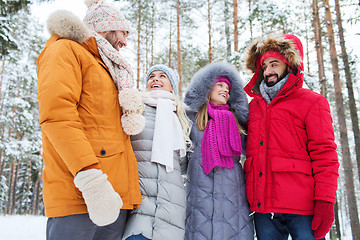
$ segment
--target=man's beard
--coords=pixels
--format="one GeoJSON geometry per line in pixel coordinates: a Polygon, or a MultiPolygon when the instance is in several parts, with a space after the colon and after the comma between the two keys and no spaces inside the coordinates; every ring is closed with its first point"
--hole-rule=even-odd
{"type": "Polygon", "coordinates": [[[277,74],[271,74],[265,77],[264,79],[265,83],[268,86],[266,87],[271,87],[278,83],[279,82],[284,78],[286,77],[286,76],[289,72],[286,68],[284,72],[279,78],[279,75],[277,74]],[[268,78],[273,76],[276,76],[277,80],[274,82],[268,82],[268,78]]]}
{"type": "Polygon", "coordinates": [[[116,38],[115,33],[112,31],[111,31],[107,33],[105,37],[105,39],[116,49],[114,50],[118,50],[117,48],[118,42],[116,38]]]}

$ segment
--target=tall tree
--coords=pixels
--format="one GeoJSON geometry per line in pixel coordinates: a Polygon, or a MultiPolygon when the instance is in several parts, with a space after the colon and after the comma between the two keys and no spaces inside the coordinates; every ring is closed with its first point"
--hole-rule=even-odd
{"type": "Polygon", "coordinates": [[[181,54],[181,49],[180,32],[180,19],[181,13],[180,4],[180,0],[176,0],[177,5],[177,70],[180,78],[179,87],[179,95],[181,99],[182,97],[182,70],[181,61],[182,63],[181,54]]]}
{"type": "Polygon", "coordinates": [[[208,39],[209,43],[208,47],[209,63],[213,62],[212,61],[213,56],[212,49],[211,36],[212,32],[211,21],[211,5],[210,0],[207,0],[208,12],[208,39]]]}
{"type": "MultiPolygon", "coordinates": [[[[253,36],[252,21],[252,20],[253,19],[249,18],[249,22],[250,32],[250,37],[252,40],[253,36]]],[[[251,0],[248,0],[248,4],[249,12],[251,12],[251,0]]]]}
{"type": "Polygon", "coordinates": [[[32,19],[28,11],[22,10],[11,17],[10,25],[13,30],[12,33],[17,44],[18,48],[14,49],[8,49],[7,55],[4,56],[6,66],[3,77],[4,85],[4,94],[1,100],[0,125],[1,127],[2,139],[0,146],[0,160],[1,164],[0,175],[0,212],[21,214],[30,212],[29,206],[33,205],[38,210],[35,214],[39,214],[43,209],[41,200],[34,203],[35,198],[39,196],[32,193],[36,183],[41,188],[41,180],[39,175],[33,173],[42,171],[42,162],[40,154],[33,154],[41,151],[41,137],[38,116],[36,89],[36,66],[35,62],[40,51],[44,44],[44,39],[41,38],[42,27],[32,19]]]}
{"type": "Polygon", "coordinates": [[[229,21],[230,17],[229,4],[228,0],[224,0],[224,25],[225,29],[224,30],[226,41],[226,60],[230,60],[229,59],[231,55],[231,43],[230,30],[229,21]]]}
{"type": "Polygon", "coordinates": [[[359,218],[353,178],[353,169],[350,152],[347,131],[343,97],[339,71],[337,54],[335,46],[335,42],[333,26],[329,2],[328,0],[323,0],[323,5],[325,9],[325,18],[327,25],[327,31],[330,47],[330,53],[333,75],[335,96],[337,115],[340,133],[341,153],[344,171],[345,173],[345,184],[346,188],[347,202],[349,209],[350,221],[353,239],[356,240],[360,239],[360,231],[359,218]]]}
{"type": "Polygon", "coordinates": [[[140,58],[141,54],[140,54],[141,32],[141,11],[142,7],[141,0],[138,0],[138,32],[137,49],[137,89],[139,89],[140,85],[140,58]]]}
{"type": "Polygon", "coordinates": [[[322,42],[321,26],[320,21],[318,7],[318,0],[313,0],[312,4],[313,14],[313,22],[312,20],[314,32],[315,47],[317,55],[318,71],[318,76],[320,84],[320,92],[325,98],[326,96],[326,80],[325,76],[324,59],[323,49],[322,42]]]}
{"type": "MultiPolygon", "coordinates": [[[[346,48],[345,43],[344,30],[342,25],[342,21],[340,7],[339,0],[335,0],[335,4],[336,16],[339,33],[341,51],[345,72],[347,91],[348,89],[349,106],[351,119],[354,138],[355,142],[355,146],[360,146],[360,137],[359,122],[356,103],[354,95],[353,84],[350,68],[349,59],[346,48]]],[[[360,181],[360,147],[355,147],[358,171],[359,183],[360,181]]]]}
{"type": "Polygon", "coordinates": [[[237,52],[238,50],[238,5],[237,0],[233,0],[233,16],[234,32],[234,51],[237,52]]]}

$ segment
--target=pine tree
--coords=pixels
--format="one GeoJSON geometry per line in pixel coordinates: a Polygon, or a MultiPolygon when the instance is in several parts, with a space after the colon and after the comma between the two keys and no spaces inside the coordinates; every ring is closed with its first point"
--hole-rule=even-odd
{"type": "Polygon", "coordinates": [[[327,24],[327,28],[328,36],[330,47],[330,54],[333,73],[337,116],[340,129],[340,137],[342,158],[343,166],[345,174],[345,183],[347,198],[347,202],[349,209],[350,220],[352,232],[352,236],[354,240],[360,239],[360,229],[358,213],[357,204],[353,199],[356,199],[355,190],[353,179],[352,163],[351,158],[348,139],[348,135],[347,131],[343,97],[339,71],[337,54],[335,46],[335,42],[333,26],[329,2],[328,0],[323,0],[323,5],[325,9],[325,16],[327,24]]]}
{"type": "MultiPolygon", "coordinates": [[[[38,120],[37,95],[36,86],[37,82],[35,61],[45,41],[39,37],[42,30],[39,25],[30,18],[29,12],[25,10],[21,10],[15,15],[11,17],[11,24],[17,45],[17,49],[9,49],[4,61],[3,85],[4,93],[1,99],[1,112],[0,122],[2,143],[0,147],[0,154],[1,164],[0,175],[1,181],[0,208],[0,212],[4,213],[15,214],[34,213],[38,214],[42,212],[42,202],[38,200],[36,204],[37,212],[33,212],[31,207],[34,203],[34,199],[39,199],[39,195],[35,195],[33,190],[36,186],[41,187],[41,175],[33,173],[42,173],[42,160],[40,155],[41,149],[41,132],[38,120]]],[[[41,194],[39,190],[36,194],[41,194]]]]}

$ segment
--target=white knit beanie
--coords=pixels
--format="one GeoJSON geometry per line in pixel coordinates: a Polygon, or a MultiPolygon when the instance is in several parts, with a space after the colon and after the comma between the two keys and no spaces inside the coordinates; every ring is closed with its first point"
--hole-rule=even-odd
{"type": "Polygon", "coordinates": [[[128,22],[125,18],[123,14],[118,9],[114,7],[114,3],[110,4],[105,2],[105,0],[85,0],[85,4],[89,7],[88,8],[86,15],[83,21],[87,24],[90,29],[96,32],[117,31],[115,30],[127,31],[130,35],[130,28],[128,22]]]}

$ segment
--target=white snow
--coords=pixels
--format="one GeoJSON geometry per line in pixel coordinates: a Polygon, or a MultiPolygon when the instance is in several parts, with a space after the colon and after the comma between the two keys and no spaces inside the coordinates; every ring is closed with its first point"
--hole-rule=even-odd
{"type": "Polygon", "coordinates": [[[7,216],[0,215],[0,239],[5,240],[46,240],[46,224],[47,218],[43,216],[38,216],[26,215],[22,216],[18,215],[5,215],[7,216]]]}

